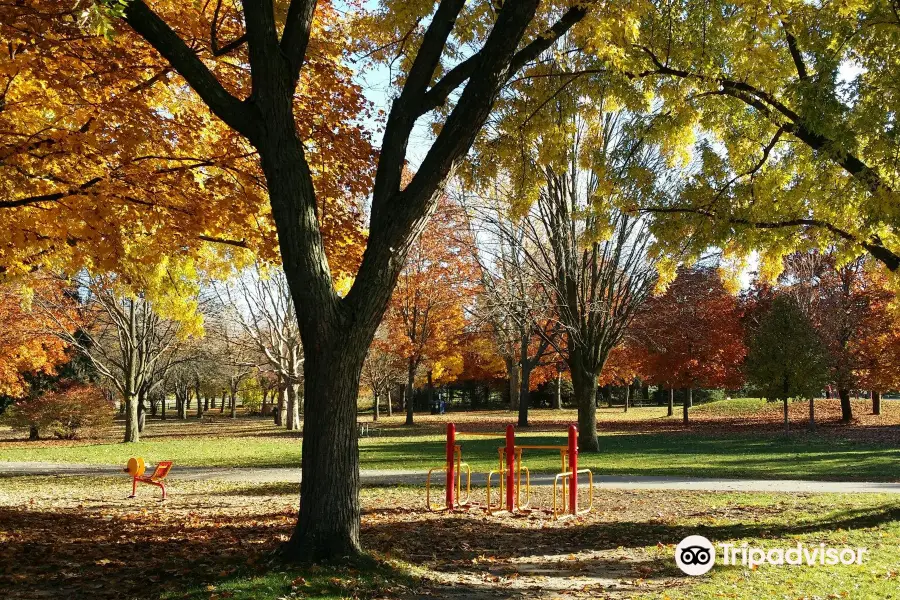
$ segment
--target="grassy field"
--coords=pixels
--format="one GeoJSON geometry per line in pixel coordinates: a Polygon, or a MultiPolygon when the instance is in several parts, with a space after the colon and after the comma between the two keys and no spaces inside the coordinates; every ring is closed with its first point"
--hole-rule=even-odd
{"type": "MultiPolygon", "coordinates": [[[[633,408],[626,413],[619,409],[599,409],[600,454],[581,454],[580,463],[600,474],[822,479],[900,480],[900,403],[886,402],[882,416],[868,415],[868,404],[859,401],[855,407],[859,422],[849,426],[836,425],[836,401],[820,401],[821,425],[812,433],[805,428],[806,408],[804,402],[791,405],[792,432],[786,434],[781,427],[781,407],[753,399],[739,399],[695,407],[691,412],[692,424],[684,426],[678,417],[666,418],[664,407],[633,408]]],[[[0,435],[0,460],[123,464],[130,455],[141,455],[150,462],[170,459],[183,466],[297,467],[300,461],[301,434],[282,430],[260,418],[242,417],[234,420],[214,414],[203,421],[149,421],[142,443],[118,444],[119,429],[103,432],[99,438],[73,442],[21,442],[9,432],[0,435]]],[[[362,469],[406,470],[441,465],[444,454],[444,430],[447,422],[456,422],[465,460],[478,472],[494,468],[504,426],[515,418],[507,411],[418,416],[418,425],[406,428],[398,416],[378,422],[376,435],[360,439],[360,460],[362,469]],[[466,436],[467,432],[497,432],[497,437],[466,436]]],[[[520,442],[544,445],[565,445],[565,426],[575,418],[575,411],[534,410],[531,428],[516,431],[520,442]]],[[[526,464],[534,471],[554,471],[559,466],[559,454],[552,451],[525,451],[526,464]]]]}
{"type": "Polygon", "coordinates": [[[900,504],[895,496],[731,493],[597,491],[594,512],[574,520],[552,521],[543,511],[521,516],[489,517],[480,508],[450,515],[424,511],[421,488],[363,489],[362,542],[372,558],[363,562],[300,567],[280,563],[274,552],[290,533],[295,518],[297,486],[285,484],[252,485],[217,482],[173,482],[169,501],[161,505],[148,487],[136,500],[125,500],[127,483],[113,478],[52,478],[24,477],[0,481],[0,587],[8,600],[59,597],[69,600],[113,600],[125,597],[137,600],[274,600],[282,598],[549,598],[572,597],[653,599],[784,598],[900,598],[900,504]],[[744,543],[767,548],[802,545],[863,546],[869,550],[863,565],[831,567],[795,567],[764,565],[756,569],[718,566],[700,578],[683,577],[674,565],[674,545],[689,534],[702,534],[714,542],[744,543]]]}

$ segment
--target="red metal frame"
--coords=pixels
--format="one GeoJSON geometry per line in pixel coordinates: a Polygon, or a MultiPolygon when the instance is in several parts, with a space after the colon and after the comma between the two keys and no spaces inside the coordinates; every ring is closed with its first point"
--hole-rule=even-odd
{"type": "Polygon", "coordinates": [[[450,509],[454,508],[455,482],[455,446],[456,432],[454,423],[448,423],[447,427],[446,458],[446,506],[450,509]]]}
{"type": "Polygon", "coordinates": [[[161,488],[162,492],[162,500],[166,500],[167,497],[164,479],[173,465],[173,461],[162,461],[157,464],[153,473],[149,476],[133,476],[133,489],[132,494],[129,498],[136,498],[136,487],[138,482],[149,484],[161,488]]]}

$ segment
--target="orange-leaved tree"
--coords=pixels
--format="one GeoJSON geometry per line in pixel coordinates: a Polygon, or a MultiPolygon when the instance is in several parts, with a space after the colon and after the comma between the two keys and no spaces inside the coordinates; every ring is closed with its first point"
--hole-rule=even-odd
{"type": "MultiPolygon", "coordinates": [[[[211,119],[204,100],[185,86],[175,67],[131,30],[118,27],[114,36],[100,13],[108,9],[101,2],[90,6],[87,26],[82,6],[51,0],[0,6],[0,31],[5,44],[0,81],[0,228],[3,234],[1,271],[29,269],[39,265],[114,271],[124,275],[163,254],[193,256],[209,243],[248,248],[268,260],[277,260],[277,242],[258,152],[244,137],[218,119],[211,119]]],[[[324,37],[313,46],[292,104],[298,134],[313,141],[306,153],[320,199],[317,209],[332,268],[341,273],[352,272],[360,261],[364,239],[360,211],[348,198],[364,194],[370,184],[373,154],[368,135],[356,121],[368,117],[369,106],[344,64],[338,13],[326,2],[318,9],[314,30],[324,37]]],[[[252,91],[244,54],[228,42],[240,36],[240,19],[234,4],[221,3],[187,11],[178,3],[157,3],[156,10],[177,24],[192,52],[230,93],[246,97],[252,91]]]]}
{"type": "Polygon", "coordinates": [[[54,295],[62,298],[62,290],[52,281],[45,278],[30,278],[26,281],[11,281],[0,284],[0,396],[19,398],[26,396],[29,390],[26,375],[36,373],[53,374],[56,367],[69,359],[67,352],[67,344],[54,333],[55,321],[31,302],[36,287],[40,293],[54,295]]]}
{"type": "Polygon", "coordinates": [[[687,397],[683,404],[683,420],[688,423],[688,410],[691,404],[693,389],[699,387],[737,388],[742,382],[742,362],[746,354],[740,308],[736,298],[727,291],[716,268],[702,267],[682,268],[663,294],[652,298],[640,313],[634,328],[646,351],[643,369],[649,381],[674,389],[683,388],[687,390],[687,397]]]}
{"type": "Polygon", "coordinates": [[[428,384],[431,389],[436,370],[440,376],[443,371],[458,372],[462,365],[461,346],[460,342],[466,325],[466,306],[472,302],[477,285],[477,268],[470,250],[471,244],[463,210],[445,196],[427,227],[408,252],[406,264],[400,273],[393,295],[387,321],[391,334],[398,342],[397,349],[405,357],[407,368],[406,395],[406,424],[410,425],[414,423],[413,394],[417,370],[424,365],[428,384]]]}

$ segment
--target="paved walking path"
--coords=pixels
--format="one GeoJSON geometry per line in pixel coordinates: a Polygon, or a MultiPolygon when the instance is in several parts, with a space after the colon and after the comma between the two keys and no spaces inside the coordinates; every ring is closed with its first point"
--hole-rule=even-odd
{"type": "MultiPolygon", "coordinates": [[[[765,480],[656,476],[595,476],[595,487],[613,489],[681,490],[708,491],[817,492],[850,493],[900,493],[900,483],[884,482],[855,482],[788,480],[765,480]]],[[[255,483],[300,482],[300,468],[270,468],[180,467],[176,465],[169,476],[173,480],[213,480],[255,483]]],[[[34,475],[87,476],[125,476],[121,466],[65,463],[27,462],[0,462],[0,488],[3,478],[34,475]]],[[[417,470],[361,470],[363,485],[421,485],[425,483],[426,472],[417,470]]],[[[554,479],[552,474],[534,474],[531,485],[550,485],[554,479]]],[[[472,485],[485,485],[485,473],[473,473],[472,485]]],[[[437,473],[438,483],[442,481],[443,473],[437,473]]]]}

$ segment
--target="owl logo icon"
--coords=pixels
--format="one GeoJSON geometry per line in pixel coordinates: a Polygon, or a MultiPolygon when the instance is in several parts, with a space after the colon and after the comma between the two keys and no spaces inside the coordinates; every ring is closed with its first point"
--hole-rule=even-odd
{"type": "Polygon", "coordinates": [[[707,573],[713,566],[715,562],[715,550],[712,544],[707,538],[697,535],[693,535],[685,538],[676,546],[675,553],[675,561],[680,570],[686,574],[692,576],[698,576],[707,573]]]}

